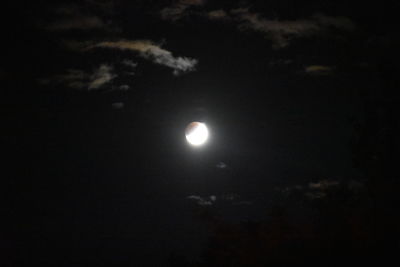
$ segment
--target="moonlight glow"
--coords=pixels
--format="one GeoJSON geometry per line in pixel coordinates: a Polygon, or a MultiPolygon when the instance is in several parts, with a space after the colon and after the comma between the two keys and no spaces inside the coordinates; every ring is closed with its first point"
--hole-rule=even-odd
{"type": "Polygon", "coordinates": [[[191,122],[187,127],[185,133],[187,141],[192,145],[197,146],[204,144],[207,141],[209,134],[208,130],[205,124],[200,122],[191,122]]]}

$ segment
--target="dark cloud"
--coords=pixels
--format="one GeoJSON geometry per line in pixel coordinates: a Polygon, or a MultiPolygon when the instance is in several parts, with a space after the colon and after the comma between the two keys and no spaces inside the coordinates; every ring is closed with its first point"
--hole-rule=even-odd
{"type": "Polygon", "coordinates": [[[108,26],[104,23],[102,19],[96,16],[80,16],[82,17],[77,17],[65,19],[58,21],[55,22],[51,24],[46,27],[47,30],[55,31],[70,30],[76,30],[74,29],[82,30],[103,29],[107,28],[108,26]]]}
{"type": "Polygon", "coordinates": [[[61,84],[74,89],[80,89],[95,90],[100,88],[107,84],[118,76],[114,72],[114,68],[107,64],[102,64],[92,72],[88,72],[78,69],[71,69],[67,70],[65,74],[58,75],[53,77],[53,78],[41,80],[41,84],[53,84],[51,83],[61,84]]]}
{"type": "Polygon", "coordinates": [[[317,14],[312,17],[319,23],[319,24],[324,26],[331,27],[348,31],[352,31],[356,29],[356,27],[353,21],[348,18],[340,16],[336,17],[327,16],[323,14],[317,14]]]}
{"type": "Polygon", "coordinates": [[[211,196],[204,198],[200,196],[196,195],[191,195],[187,197],[189,199],[195,201],[198,205],[203,206],[209,206],[213,205],[216,200],[216,196],[211,195],[211,196]]]}
{"type": "Polygon", "coordinates": [[[337,181],[332,181],[325,179],[319,181],[314,183],[315,182],[310,182],[308,186],[311,189],[322,190],[326,190],[339,185],[340,183],[337,181]]]}
{"type": "Polygon", "coordinates": [[[135,68],[136,68],[138,64],[132,61],[133,60],[126,59],[122,61],[123,64],[134,69],[135,68]]]}
{"type": "Polygon", "coordinates": [[[195,201],[197,205],[204,206],[211,206],[215,204],[216,204],[218,198],[220,202],[225,204],[238,206],[245,205],[251,205],[254,203],[251,201],[240,199],[240,196],[236,194],[226,194],[219,196],[211,195],[207,197],[203,197],[198,195],[191,195],[186,198],[195,201]]]}
{"type": "Polygon", "coordinates": [[[273,41],[274,48],[283,48],[289,45],[291,39],[314,35],[315,34],[326,30],[330,27],[350,31],[355,29],[355,26],[350,19],[343,17],[332,17],[321,14],[318,14],[308,19],[290,20],[270,20],[257,13],[252,12],[247,8],[235,9],[230,11],[239,21],[239,28],[243,30],[250,29],[264,34],[273,41]]]}
{"type": "Polygon", "coordinates": [[[251,205],[254,203],[251,201],[236,201],[238,202],[233,202],[233,205],[251,205]]]}
{"type": "Polygon", "coordinates": [[[226,11],[221,9],[217,10],[214,10],[207,13],[207,17],[212,20],[223,20],[230,19],[230,17],[226,11]]]}
{"type": "MultiPolygon", "coordinates": [[[[57,18],[53,21],[46,21],[45,23],[41,23],[43,28],[50,31],[58,31],[79,30],[83,31],[96,30],[101,30],[111,32],[117,32],[121,30],[116,27],[112,26],[110,19],[105,19],[105,16],[103,11],[112,10],[112,7],[104,8],[101,3],[95,3],[99,1],[82,1],[80,5],[76,4],[70,4],[58,5],[51,8],[51,14],[57,18]]],[[[106,2],[102,4],[107,4],[106,2]]]]}
{"type": "Polygon", "coordinates": [[[329,66],[319,65],[311,65],[306,67],[305,68],[305,72],[306,74],[315,75],[327,75],[332,73],[333,71],[333,67],[329,66]]]}
{"type": "Polygon", "coordinates": [[[130,86],[125,84],[124,85],[120,85],[119,88],[119,90],[124,91],[126,91],[130,89],[130,86]]]}
{"type": "Polygon", "coordinates": [[[204,4],[206,0],[180,0],[171,6],[165,8],[160,11],[161,17],[162,19],[167,20],[175,21],[181,19],[186,13],[189,8],[195,6],[200,6],[204,4]]]}
{"type": "Polygon", "coordinates": [[[227,168],[227,164],[223,162],[218,162],[220,163],[216,164],[216,167],[220,169],[224,169],[227,168]]]}
{"type": "Polygon", "coordinates": [[[124,103],[122,102],[114,102],[116,103],[112,103],[112,108],[115,109],[120,109],[124,108],[124,103]]]}
{"type": "Polygon", "coordinates": [[[342,192],[346,192],[354,196],[356,196],[365,191],[365,186],[363,182],[354,180],[342,181],[333,180],[327,179],[321,179],[321,180],[313,182],[308,183],[304,185],[300,185],[290,186],[276,189],[286,196],[293,195],[303,196],[307,198],[312,200],[325,198],[326,197],[333,192],[339,190],[342,192]]]}

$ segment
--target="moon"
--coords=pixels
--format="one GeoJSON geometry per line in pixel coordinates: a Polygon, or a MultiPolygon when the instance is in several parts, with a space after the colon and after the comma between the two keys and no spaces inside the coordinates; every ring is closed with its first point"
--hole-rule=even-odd
{"type": "Polygon", "coordinates": [[[200,122],[192,122],[187,126],[185,131],[186,139],[190,144],[194,146],[198,146],[202,145],[207,141],[209,134],[208,128],[207,127],[204,123],[200,122]]]}

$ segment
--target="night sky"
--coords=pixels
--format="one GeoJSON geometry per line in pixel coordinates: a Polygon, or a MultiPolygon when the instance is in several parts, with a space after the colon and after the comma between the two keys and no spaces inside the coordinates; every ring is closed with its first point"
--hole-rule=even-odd
{"type": "Polygon", "coordinates": [[[397,165],[399,96],[398,37],[398,2],[314,1],[115,0],[83,0],[79,1],[32,1],[28,4],[19,1],[3,6],[0,76],[5,161],[1,181],[2,197],[2,225],[0,235],[0,266],[172,266],[333,266],[374,262],[381,265],[400,252],[398,170],[397,165]],[[185,128],[193,121],[205,122],[210,132],[209,140],[203,146],[193,147],[185,140],[185,128]]]}

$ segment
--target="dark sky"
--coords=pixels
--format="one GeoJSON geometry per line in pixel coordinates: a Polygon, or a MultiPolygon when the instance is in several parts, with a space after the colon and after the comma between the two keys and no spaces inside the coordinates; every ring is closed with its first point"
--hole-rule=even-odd
{"type": "Polygon", "coordinates": [[[397,147],[398,122],[395,116],[398,100],[393,92],[398,88],[398,62],[395,55],[399,46],[396,21],[399,4],[393,1],[372,4],[347,1],[291,1],[135,0],[86,0],[82,1],[37,1],[27,4],[18,1],[3,8],[0,77],[2,88],[2,102],[7,161],[2,182],[5,223],[0,240],[3,266],[30,266],[39,263],[43,266],[164,266],[171,254],[176,253],[192,260],[200,258],[212,235],[208,221],[198,214],[210,213],[224,223],[238,225],[245,222],[267,222],[272,208],[283,205],[294,224],[303,220],[315,221],[314,203],[330,196],[340,188],[356,200],[366,195],[364,209],[368,211],[371,203],[387,207],[390,220],[397,223],[398,216],[393,214],[395,199],[379,199],[380,194],[385,195],[398,189],[392,174],[392,154],[397,147]],[[185,140],[185,127],[192,121],[204,121],[210,129],[210,139],[203,147],[191,147],[185,140]],[[370,188],[383,188],[376,192],[370,188]]]}

